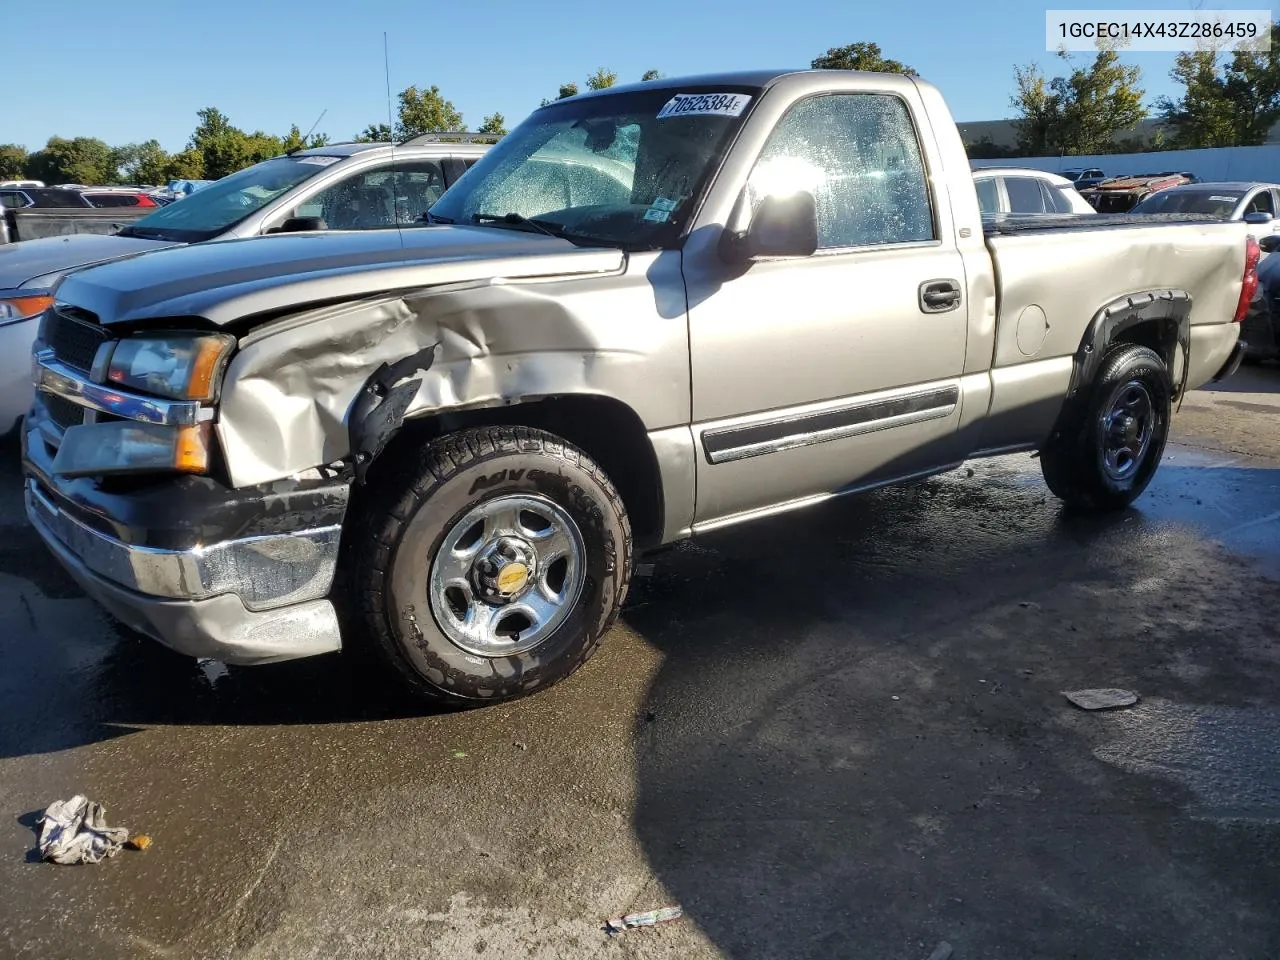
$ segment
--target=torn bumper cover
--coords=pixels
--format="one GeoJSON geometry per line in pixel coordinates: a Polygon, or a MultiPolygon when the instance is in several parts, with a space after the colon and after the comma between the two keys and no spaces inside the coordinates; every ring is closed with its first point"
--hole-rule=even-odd
{"type": "MultiPolygon", "coordinates": [[[[124,624],[182,653],[237,664],[267,663],[336,651],[341,645],[336,611],[330,599],[349,485],[340,483],[276,498],[270,526],[243,527],[249,499],[236,491],[225,491],[222,505],[212,505],[199,523],[188,527],[147,530],[130,524],[134,513],[164,514],[164,508],[148,510],[127,494],[98,494],[92,504],[78,503],[68,483],[51,480],[28,455],[25,500],[28,518],[42,539],[82,588],[124,624]],[[243,535],[225,535],[240,526],[243,535]],[[121,508],[107,514],[103,506],[121,508]]],[[[263,496],[255,494],[260,517],[263,496]]]]}

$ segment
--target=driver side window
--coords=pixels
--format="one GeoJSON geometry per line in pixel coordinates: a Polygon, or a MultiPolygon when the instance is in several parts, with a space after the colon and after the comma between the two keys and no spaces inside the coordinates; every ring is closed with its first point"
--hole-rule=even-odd
{"type": "Polygon", "coordinates": [[[363,171],[325,188],[287,213],[286,217],[317,217],[324,221],[324,230],[356,230],[381,229],[424,224],[424,214],[446,189],[440,161],[418,160],[377,167],[363,171]]]}
{"type": "Polygon", "coordinates": [[[750,177],[749,188],[753,208],[764,195],[805,190],[813,193],[817,205],[819,249],[929,241],[936,238],[924,164],[912,119],[905,103],[893,95],[855,93],[817,95],[793,105],[771,134],[750,177]]]}

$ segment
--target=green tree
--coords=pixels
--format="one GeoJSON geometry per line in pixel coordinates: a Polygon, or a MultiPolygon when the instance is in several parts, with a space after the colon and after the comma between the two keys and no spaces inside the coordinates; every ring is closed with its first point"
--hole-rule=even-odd
{"type": "Polygon", "coordinates": [[[293,124],[290,128],[289,133],[281,139],[281,147],[284,152],[303,149],[307,146],[307,142],[297,125],[293,124]]]}
{"type": "Polygon", "coordinates": [[[115,182],[117,175],[112,149],[103,141],[96,138],[80,137],[69,139],[54,136],[50,138],[45,147],[28,158],[27,171],[33,178],[42,180],[47,183],[77,183],[89,185],[111,184],[115,182]]]}
{"type": "Polygon", "coordinates": [[[545,98],[541,101],[540,106],[546,106],[556,100],[560,100],[575,96],[580,92],[577,83],[571,81],[561,85],[554,100],[549,98],[545,98]]]}
{"type": "Polygon", "coordinates": [[[123,145],[114,149],[114,159],[121,183],[158,185],[168,182],[167,172],[171,158],[155,139],[140,143],[123,145]]]}
{"type": "Polygon", "coordinates": [[[280,139],[258,131],[249,135],[238,129],[233,129],[207,141],[200,151],[205,178],[218,179],[283,152],[280,139]]]}
{"type": "Polygon", "coordinates": [[[357,142],[385,143],[393,141],[393,135],[391,127],[387,124],[383,123],[369,125],[355,138],[357,142]]]}
{"type": "Polygon", "coordinates": [[[304,137],[298,126],[294,124],[287,135],[280,139],[281,148],[284,153],[293,150],[309,149],[326,145],[329,140],[327,134],[312,134],[304,137]]]}
{"type": "Polygon", "coordinates": [[[158,182],[165,183],[172,179],[189,179],[193,180],[206,179],[203,154],[194,148],[189,148],[179,153],[169,156],[158,182]]]}
{"type": "Polygon", "coordinates": [[[282,139],[259,131],[247,133],[231,124],[229,118],[216,108],[208,107],[196,112],[199,122],[189,141],[189,148],[199,153],[205,178],[218,179],[251,165],[283,153],[282,139]]]}
{"type": "Polygon", "coordinates": [[[645,71],[641,78],[641,82],[647,82],[662,79],[663,75],[656,69],[650,69],[645,71]]]}
{"type": "Polygon", "coordinates": [[[497,112],[485,117],[477,132],[492,135],[497,138],[500,138],[508,133],[505,123],[505,119],[503,115],[497,112]]]}
{"type": "Polygon", "coordinates": [[[1058,101],[1051,91],[1047,80],[1034,63],[1023,67],[1014,66],[1017,93],[1011,98],[1011,104],[1020,114],[1014,124],[1020,152],[1027,156],[1038,156],[1047,154],[1056,148],[1056,138],[1060,124],[1059,119],[1060,110],[1058,101]]]}
{"type": "Polygon", "coordinates": [[[812,69],[827,69],[852,70],[917,75],[914,69],[898,61],[885,58],[877,43],[857,42],[841,47],[830,48],[825,54],[814,59],[811,63],[812,69]]]}
{"type": "Polygon", "coordinates": [[[396,134],[401,140],[427,133],[458,131],[463,129],[463,117],[451,102],[444,99],[438,87],[434,85],[429,88],[420,90],[415,86],[408,87],[399,94],[399,117],[396,134]]]}
{"type": "Polygon", "coordinates": [[[25,178],[29,154],[25,147],[17,144],[0,144],[0,179],[21,179],[25,178]]]}
{"type": "MultiPolygon", "coordinates": [[[[1015,69],[1017,92],[1010,100],[1020,117],[1015,121],[1021,150],[1030,155],[1048,152],[1087,154],[1105,153],[1113,147],[1116,135],[1137,125],[1148,114],[1142,104],[1144,91],[1139,87],[1141,72],[1139,67],[1124,65],[1113,45],[1100,45],[1091,63],[1086,66],[1074,65],[1067,75],[1046,80],[1035,65],[1015,69]]],[[[1070,66],[1073,57],[1061,50],[1058,56],[1070,66]]]]}
{"type": "Polygon", "coordinates": [[[228,117],[215,107],[207,107],[197,111],[198,124],[191,136],[191,145],[198,149],[203,149],[204,145],[212,142],[218,138],[240,132],[232,126],[228,117]]]}
{"type": "Polygon", "coordinates": [[[617,81],[617,73],[609,70],[603,67],[599,67],[596,71],[587,77],[585,83],[589,90],[599,90],[606,89],[615,85],[617,81]]]}
{"type": "Polygon", "coordinates": [[[1264,144],[1271,128],[1280,118],[1280,23],[1272,23],[1269,51],[1260,49],[1261,44],[1241,44],[1226,59],[1218,49],[1203,49],[1179,54],[1170,75],[1184,90],[1178,99],[1163,97],[1157,101],[1157,108],[1172,131],[1171,141],[1179,148],[1217,147],[1264,144]]]}

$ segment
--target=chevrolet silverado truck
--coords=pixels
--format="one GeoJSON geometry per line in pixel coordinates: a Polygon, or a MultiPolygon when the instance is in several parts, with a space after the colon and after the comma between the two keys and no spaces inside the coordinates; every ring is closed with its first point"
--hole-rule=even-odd
{"type": "Polygon", "coordinates": [[[983,221],[960,135],[938,91],[922,80],[894,75],[807,71],[739,73],[646,83],[564,99],[534,112],[431,206],[432,230],[287,234],[168,250],[79,271],[64,280],[43,320],[33,364],[38,396],[23,429],[26,509],[38,533],[84,589],[124,623],[186,654],[240,664],[284,660],[368,644],[419,693],[450,705],[493,703],[529,693],[567,676],[591,656],[621,608],[636,552],[845,494],[947,471],[973,457],[1036,450],[1050,490],[1074,507],[1114,511],[1140,496],[1160,463],[1175,403],[1189,389],[1232,372],[1240,360],[1239,321],[1254,292],[1258,248],[1242,223],[1065,216],[983,221]]]}

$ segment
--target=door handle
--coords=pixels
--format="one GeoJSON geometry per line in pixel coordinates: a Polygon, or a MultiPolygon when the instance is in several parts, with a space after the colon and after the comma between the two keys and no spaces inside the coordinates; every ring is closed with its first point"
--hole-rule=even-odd
{"type": "Polygon", "coordinates": [[[960,305],[962,293],[958,282],[953,280],[932,280],[921,284],[919,290],[919,305],[923,313],[939,313],[954,310],[960,305]]]}

